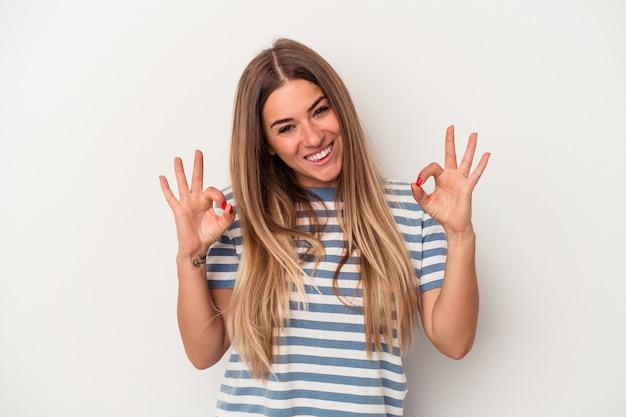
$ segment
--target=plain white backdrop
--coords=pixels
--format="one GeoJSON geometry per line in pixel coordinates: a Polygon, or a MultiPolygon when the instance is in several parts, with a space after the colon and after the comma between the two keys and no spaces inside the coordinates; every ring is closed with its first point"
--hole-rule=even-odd
{"type": "Polygon", "coordinates": [[[383,168],[391,178],[413,181],[421,168],[431,161],[442,162],[444,132],[449,123],[456,126],[459,152],[470,132],[479,131],[479,152],[491,151],[491,161],[476,190],[474,220],[479,239],[477,255],[481,290],[481,315],[476,346],[462,362],[440,356],[420,335],[406,361],[410,387],[406,403],[406,416],[455,417],[626,416],[626,261],[625,122],[626,118],[626,3],[620,0],[440,1],[168,1],[0,0],[0,415],[10,417],[57,416],[212,416],[223,368],[221,363],[206,371],[195,370],[185,358],[176,323],[175,233],[173,219],[158,185],[158,174],[173,175],[172,159],[181,155],[189,165],[195,148],[205,151],[207,183],[220,187],[228,184],[229,133],[235,85],[247,61],[279,36],[294,38],[314,48],[334,65],[348,86],[383,168]]]}

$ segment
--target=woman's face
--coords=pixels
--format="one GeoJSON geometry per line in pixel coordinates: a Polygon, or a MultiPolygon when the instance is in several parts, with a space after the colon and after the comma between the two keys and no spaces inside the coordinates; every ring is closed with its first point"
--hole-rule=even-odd
{"type": "Polygon", "coordinates": [[[291,80],[271,93],[262,109],[262,119],[263,127],[268,143],[268,150],[270,154],[279,156],[294,172],[298,183],[304,187],[323,188],[334,187],[341,172],[342,164],[343,139],[338,119],[328,100],[318,86],[306,80],[291,80]]]}

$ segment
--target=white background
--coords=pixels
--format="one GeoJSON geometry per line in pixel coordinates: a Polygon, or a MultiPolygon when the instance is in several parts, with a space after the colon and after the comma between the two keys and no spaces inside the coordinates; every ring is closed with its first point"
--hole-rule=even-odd
{"type": "Polygon", "coordinates": [[[625,241],[626,3],[620,0],[582,1],[323,1],[35,1],[1,0],[0,13],[0,416],[211,416],[224,364],[205,371],[195,371],[184,355],[175,318],[176,287],[174,222],[158,186],[158,174],[172,175],[172,157],[181,155],[189,165],[195,148],[205,151],[208,183],[220,187],[228,184],[229,133],[235,84],[248,60],[279,36],[291,37],[313,47],[333,64],[348,85],[382,166],[391,178],[413,181],[421,168],[433,160],[442,162],[445,127],[455,123],[460,150],[470,132],[479,131],[479,151],[493,154],[474,197],[482,310],[475,349],[463,361],[452,361],[437,353],[421,336],[406,360],[410,389],[406,403],[406,416],[535,416],[626,416],[626,306],[625,241]]]}

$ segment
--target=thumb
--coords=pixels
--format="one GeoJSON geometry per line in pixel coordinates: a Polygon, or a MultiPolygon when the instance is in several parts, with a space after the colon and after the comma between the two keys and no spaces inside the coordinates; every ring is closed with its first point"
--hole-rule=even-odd
{"type": "Polygon", "coordinates": [[[236,216],[234,212],[234,207],[230,204],[224,204],[222,215],[218,217],[218,222],[223,230],[224,232],[234,221],[236,216]]]}
{"type": "Polygon", "coordinates": [[[416,202],[422,206],[426,203],[428,196],[427,194],[418,183],[414,182],[415,183],[411,183],[411,187],[413,195],[414,198],[416,202]]]}

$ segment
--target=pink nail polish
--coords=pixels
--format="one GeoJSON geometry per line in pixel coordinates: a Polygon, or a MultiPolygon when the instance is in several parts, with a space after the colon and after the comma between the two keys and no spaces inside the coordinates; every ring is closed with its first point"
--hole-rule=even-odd
{"type": "Polygon", "coordinates": [[[418,176],[417,181],[416,179],[416,184],[417,186],[421,186],[423,182],[423,179],[422,178],[418,176]]]}
{"type": "Polygon", "coordinates": [[[227,204],[226,201],[222,201],[221,206],[222,209],[225,209],[227,204]]]}

